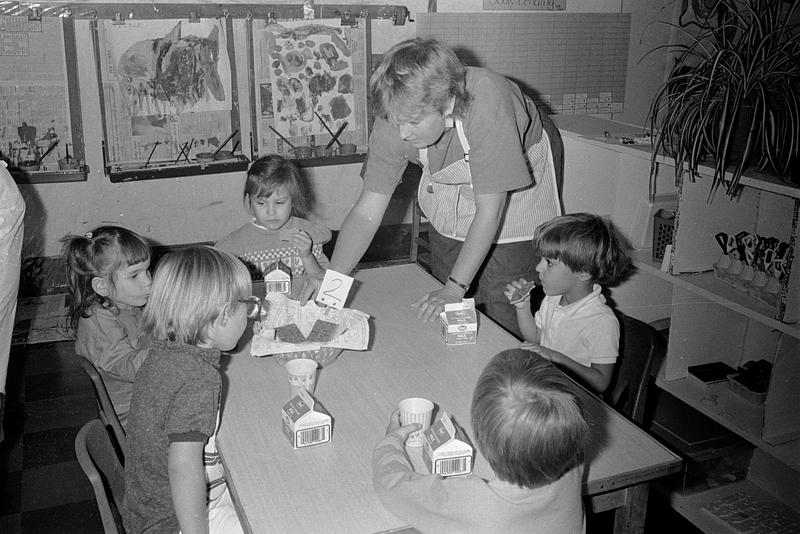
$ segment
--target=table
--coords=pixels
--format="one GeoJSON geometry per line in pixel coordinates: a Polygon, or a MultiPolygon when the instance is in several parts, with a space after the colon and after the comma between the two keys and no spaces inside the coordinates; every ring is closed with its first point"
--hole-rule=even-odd
{"type": "MultiPolygon", "coordinates": [[[[372,341],[369,351],[344,351],[337,361],[319,371],[315,396],[333,416],[332,442],[294,451],[281,430],[281,408],[291,394],[285,371],[275,359],[250,357],[247,339],[240,342],[241,348],[224,361],[225,389],[218,443],[229,478],[229,483],[243,523],[252,533],[369,533],[402,528],[405,524],[382,507],[371,485],[371,454],[375,444],[384,436],[389,416],[401,399],[414,395],[429,398],[450,415],[473,437],[469,415],[472,392],[480,372],[493,354],[518,345],[517,340],[485,316],[480,316],[477,344],[447,347],[440,335],[437,322],[422,323],[409,304],[423,293],[442,286],[414,263],[359,271],[348,306],[371,314],[372,341]]],[[[617,525],[631,532],[643,523],[648,481],[679,470],[681,459],[584,389],[580,389],[593,435],[587,455],[584,490],[593,511],[617,508],[617,525]]],[[[473,472],[485,478],[494,477],[486,460],[477,452],[473,472]]]]}

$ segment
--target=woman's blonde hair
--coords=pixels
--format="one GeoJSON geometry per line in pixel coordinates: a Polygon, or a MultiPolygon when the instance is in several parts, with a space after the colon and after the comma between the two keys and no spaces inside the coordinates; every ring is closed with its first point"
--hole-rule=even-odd
{"type": "Polygon", "coordinates": [[[453,51],[434,39],[415,38],[400,42],[389,50],[375,69],[370,79],[370,87],[375,115],[393,122],[409,122],[431,112],[444,113],[452,100],[454,104],[453,116],[464,118],[471,99],[466,89],[466,69],[453,51]]]}
{"type": "Polygon", "coordinates": [[[208,246],[193,246],[167,254],[159,261],[152,283],[150,296],[143,315],[143,328],[153,339],[179,342],[195,345],[205,341],[208,326],[217,318],[227,304],[234,309],[241,304],[240,300],[249,297],[252,292],[252,284],[249,272],[243,263],[233,255],[208,246]]]}

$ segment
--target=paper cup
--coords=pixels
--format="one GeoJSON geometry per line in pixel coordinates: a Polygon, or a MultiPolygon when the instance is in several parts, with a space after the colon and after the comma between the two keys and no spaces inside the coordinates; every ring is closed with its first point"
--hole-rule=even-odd
{"type": "Polygon", "coordinates": [[[316,374],[318,365],[315,360],[304,358],[299,358],[288,361],[285,366],[291,388],[292,398],[299,394],[303,389],[307,390],[309,394],[314,395],[316,380],[316,374]]]}
{"type": "Polygon", "coordinates": [[[422,446],[423,436],[423,430],[429,427],[434,406],[432,402],[423,398],[406,398],[399,402],[400,421],[401,425],[406,425],[414,423],[418,423],[422,425],[421,429],[411,434],[406,441],[406,445],[413,447],[417,447],[422,446]]]}

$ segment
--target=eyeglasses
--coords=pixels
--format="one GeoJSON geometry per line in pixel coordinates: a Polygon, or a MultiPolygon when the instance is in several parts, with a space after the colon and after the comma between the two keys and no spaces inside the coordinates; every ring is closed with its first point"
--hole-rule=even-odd
{"type": "Polygon", "coordinates": [[[266,308],[267,304],[264,299],[254,296],[252,296],[245,299],[238,300],[238,302],[246,304],[246,314],[249,319],[258,319],[262,315],[266,313],[266,308]]]}

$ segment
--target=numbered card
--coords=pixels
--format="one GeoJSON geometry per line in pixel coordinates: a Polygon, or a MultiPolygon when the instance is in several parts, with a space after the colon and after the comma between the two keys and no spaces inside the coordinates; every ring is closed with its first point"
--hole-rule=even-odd
{"type": "Polygon", "coordinates": [[[345,303],[353,282],[353,278],[335,271],[328,269],[325,274],[322,284],[317,293],[315,301],[322,304],[338,309],[342,309],[345,303]]]}

